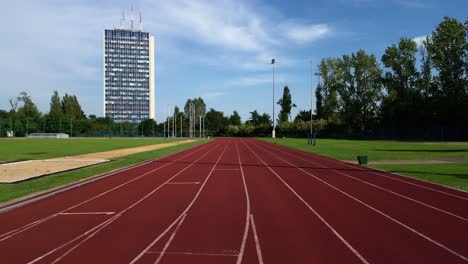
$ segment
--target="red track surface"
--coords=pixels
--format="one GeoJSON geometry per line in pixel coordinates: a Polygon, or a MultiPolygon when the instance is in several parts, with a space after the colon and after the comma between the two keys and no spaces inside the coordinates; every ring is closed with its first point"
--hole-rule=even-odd
{"type": "Polygon", "coordinates": [[[220,139],[131,169],[0,214],[0,263],[277,263],[468,263],[468,193],[463,192],[404,177],[344,163],[331,159],[252,139],[220,139]]]}

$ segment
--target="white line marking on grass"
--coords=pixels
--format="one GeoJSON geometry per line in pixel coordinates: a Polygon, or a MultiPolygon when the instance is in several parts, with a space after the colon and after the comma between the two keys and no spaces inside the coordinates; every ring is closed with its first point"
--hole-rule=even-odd
{"type": "Polygon", "coordinates": [[[188,214],[184,214],[179,223],[176,227],[174,231],[169,239],[166,243],[164,247],[159,256],[155,262],[155,264],[158,264],[162,259],[166,251],[170,245],[176,234],[178,230],[184,221],[187,215],[188,214]]]}
{"type": "Polygon", "coordinates": [[[116,212],[71,212],[67,213],[60,213],[57,215],[111,215],[115,213],[116,212]]]}
{"type": "Polygon", "coordinates": [[[242,166],[242,164],[238,147],[238,145],[236,142],[236,150],[238,158],[243,184],[245,193],[247,206],[246,207],[246,222],[242,241],[237,261],[236,263],[239,264],[242,262],[243,254],[244,256],[245,247],[247,240],[250,221],[249,217],[250,211],[250,200],[247,186],[244,173],[242,166]]]}
{"type": "Polygon", "coordinates": [[[169,182],[165,184],[170,185],[187,185],[187,184],[189,185],[200,184],[200,182],[169,182]]]}
{"type": "Polygon", "coordinates": [[[258,154],[253,151],[248,145],[244,143],[249,150],[264,164],[264,166],[268,168],[286,187],[313,213],[317,216],[319,220],[329,228],[335,236],[337,236],[342,243],[346,245],[346,246],[356,257],[360,259],[362,263],[369,264],[369,262],[346,240],[314,209],[289,185],[269,166],[267,165],[265,161],[258,156],[258,154]]]}
{"type": "Polygon", "coordinates": [[[67,242],[44,254],[29,262],[29,264],[35,263],[39,261],[49,255],[74,242],[83,237],[88,236],[77,244],[57,258],[53,263],[55,263],[63,259],[64,257],[84,243],[121,216],[126,212],[137,205],[160,189],[168,182],[172,180],[204,157],[214,149],[209,150],[199,158],[195,161],[187,166],[176,174],[160,185],[155,189],[136,202],[126,208],[111,218],[103,222],[98,225],[67,242]]]}
{"type": "MultiPolygon", "coordinates": [[[[203,253],[185,252],[167,252],[166,250],[165,254],[168,255],[181,255],[206,256],[223,256],[232,257],[236,257],[239,255],[235,254],[231,254],[215,253],[203,253]]],[[[147,254],[160,254],[163,252],[161,251],[148,251],[147,254]]]]}
{"type": "MultiPolygon", "coordinates": [[[[439,208],[425,203],[417,200],[413,198],[407,196],[377,185],[361,179],[357,177],[351,175],[337,170],[314,162],[286,152],[280,152],[292,157],[297,158],[304,161],[330,170],[349,178],[360,182],[373,187],[403,198],[419,204],[432,209],[451,216],[467,222],[468,222],[468,219],[458,215],[439,208]]],[[[264,147],[264,149],[268,149],[273,150],[272,148],[268,148],[264,147]]]]}
{"type": "Polygon", "coordinates": [[[129,263],[133,264],[137,262],[143,255],[147,253],[149,249],[153,247],[173,226],[177,223],[184,214],[186,214],[195,202],[212,174],[216,166],[218,165],[219,161],[225,152],[226,149],[228,145],[227,143],[221,154],[218,158],[208,175],[196,194],[190,203],[186,208],[168,227],[155,239],[144,249],[129,263]]]}
{"type": "Polygon", "coordinates": [[[250,218],[252,223],[252,227],[256,249],[259,264],[263,264],[263,259],[260,245],[259,240],[257,233],[255,224],[254,219],[252,214],[250,214],[250,218]]]}
{"type": "MultiPolygon", "coordinates": [[[[109,193],[126,185],[158,170],[170,165],[175,162],[198,152],[204,149],[208,145],[204,145],[200,148],[193,152],[187,154],[173,161],[162,166],[145,173],[139,176],[110,189],[84,201],[53,214],[28,224],[0,235],[1,240],[0,241],[1,242],[5,240],[23,232],[56,216],[57,214],[65,212],[73,209],[84,204],[94,200],[109,193]],[[1,238],[5,236],[8,237],[1,238]]],[[[137,167],[130,167],[121,171],[115,173],[122,173],[137,167]]],[[[176,154],[174,153],[166,157],[176,154]]],[[[160,158],[165,158],[164,156],[160,158]]],[[[141,165],[146,165],[145,163],[141,165]]]]}
{"type": "Polygon", "coordinates": [[[315,175],[306,171],[274,154],[270,152],[270,154],[298,169],[326,185],[348,197],[377,213],[400,225],[410,231],[414,233],[432,243],[449,252],[463,260],[468,262],[468,258],[461,254],[436,241],[425,235],[405,224],[394,218],[375,208],[366,203],[359,199],[336,187],[326,182],[319,178],[315,175]]]}

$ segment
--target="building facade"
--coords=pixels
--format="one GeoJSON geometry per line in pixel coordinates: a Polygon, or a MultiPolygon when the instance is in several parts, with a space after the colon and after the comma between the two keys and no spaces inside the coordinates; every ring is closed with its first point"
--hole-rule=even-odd
{"type": "Polygon", "coordinates": [[[145,119],[155,119],[154,102],[155,91],[154,78],[154,37],[148,33],[140,30],[120,29],[104,30],[104,85],[103,89],[104,95],[104,116],[112,118],[116,122],[121,122],[128,121],[136,124],[145,119]]]}

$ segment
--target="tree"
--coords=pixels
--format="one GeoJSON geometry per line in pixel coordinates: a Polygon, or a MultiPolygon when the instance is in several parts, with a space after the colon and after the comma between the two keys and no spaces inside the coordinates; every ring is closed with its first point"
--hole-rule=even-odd
{"type": "Polygon", "coordinates": [[[437,27],[426,41],[426,46],[429,54],[430,62],[437,72],[438,88],[439,121],[442,125],[455,126],[460,126],[460,122],[468,123],[468,88],[467,63],[468,65],[468,38],[467,21],[463,24],[455,19],[446,17],[437,27]]]}
{"type": "Polygon", "coordinates": [[[251,117],[250,118],[246,123],[250,124],[254,126],[256,126],[260,125],[260,116],[258,112],[256,111],[258,110],[253,110],[255,111],[250,112],[251,117]]]}
{"type": "Polygon", "coordinates": [[[51,95],[50,109],[46,119],[47,126],[48,130],[47,132],[58,132],[62,130],[63,109],[62,108],[60,97],[57,91],[54,91],[52,97],[51,95]]]}
{"type": "Polygon", "coordinates": [[[241,125],[241,118],[237,111],[233,111],[233,113],[229,118],[230,124],[233,125],[241,125]]]}
{"type": "Polygon", "coordinates": [[[277,104],[281,106],[281,109],[278,115],[278,119],[279,123],[288,121],[288,119],[291,119],[291,109],[296,106],[296,105],[292,103],[292,98],[289,87],[286,85],[283,90],[283,96],[278,100],[277,104]]]}
{"type": "Polygon", "coordinates": [[[301,120],[305,122],[310,122],[311,118],[311,114],[309,110],[300,110],[296,116],[294,120],[296,121],[297,120],[301,120]]]}
{"type": "Polygon", "coordinates": [[[72,119],[75,120],[79,120],[85,118],[85,116],[80,105],[76,96],[74,95],[69,95],[66,93],[63,97],[61,101],[61,106],[64,118],[68,120],[72,119]]]}
{"type": "Polygon", "coordinates": [[[146,120],[142,120],[138,126],[138,134],[144,136],[153,136],[153,131],[154,133],[157,125],[155,120],[151,119],[144,119],[146,120]]]}
{"type": "Polygon", "coordinates": [[[18,102],[21,102],[23,104],[17,110],[16,117],[16,121],[15,121],[17,132],[21,135],[34,132],[38,132],[41,122],[41,114],[35,104],[27,93],[23,91],[18,97],[18,102]]]}
{"type": "Polygon", "coordinates": [[[190,109],[190,105],[192,102],[195,106],[195,116],[196,114],[195,122],[195,126],[199,126],[197,125],[199,122],[199,116],[204,116],[206,113],[206,105],[204,101],[201,97],[197,97],[199,98],[189,99],[187,100],[185,105],[184,108],[184,112],[185,116],[187,119],[188,121],[190,109]]]}
{"type": "Polygon", "coordinates": [[[210,109],[206,114],[205,119],[205,123],[206,129],[210,131],[215,135],[225,135],[227,127],[228,127],[229,123],[230,123],[228,118],[224,116],[224,113],[220,111],[216,111],[215,109],[211,108],[210,109]]]}

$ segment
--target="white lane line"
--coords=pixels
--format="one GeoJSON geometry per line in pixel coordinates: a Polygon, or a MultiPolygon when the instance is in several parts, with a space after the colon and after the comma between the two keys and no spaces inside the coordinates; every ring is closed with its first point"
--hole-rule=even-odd
{"type": "MultiPolygon", "coordinates": [[[[222,256],[235,257],[239,256],[236,254],[232,254],[214,253],[203,253],[185,252],[170,252],[166,251],[165,254],[168,255],[184,255],[203,256],[222,256]]],[[[147,254],[160,254],[163,252],[161,251],[148,251],[147,254]]]]}
{"type": "Polygon", "coordinates": [[[253,216],[254,215],[250,214],[251,224],[252,222],[252,227],[256,249],[259,264],[263,264],[264,263],[263,260],[262,253],[256,228],[253,216]]]}
{"type": "Polygon", "coordinates": [[[356,257],[360,259],[362,263],[369,264],[369,263],[348,241],[344,239],[344,237],[339,234],[321,215],[306,202],[298,193],[279,176],[271,167],[267,165],[265,161],[258,156],[258,154],[253,151],[248,145],[244,143],[249,150],[264,164],[264,166],[268,168],[286,187],[313,213],[317,216],[322,223],[329,228],[336,237],[338,237],[341,242],[346,245],[346,246],[356,257]]]}
{"type": "MultiPolygon", "coordinates": [[[[300,157],[286,152],[280,152],[292,157],[297,158],[304,161],[330,170],[349,178],[360,182],[373,187],[384,191],[400,197],[419,204],[429,208],[462,220],[468,222],[468,219],[466,218],[439,208],[425,203],[417,200],[413,198],[407,196],[393,191],[388,189],[369,182],[361,179],[357,177],[351,175],[331,168],[300,157]]],[[[262,148],[271,150],[275,150],[272,148],[262,147],[262,148]]]]}
{"type": "Polygon", "coordinates": [[[71,212],[67,213],[60,213],[57,215],[111,215],[115,213],[116,212],[71,212]]]}
{"type": "Polygon", "coordinates": [[[456,256],[465,261],[468,261],[468,258],[461,254],[449,248],[441,243],[436,241],[405,224],[394,218],[375,208],[359,199],[340,189],[324,181],[315,175],[306,171],[303,169],[289,162],[274,154],[270,152],[270,154],[298,169],[326,185],[348,197],[365,206],[366,207],[379,214],[400,225],[410,231],[432,243],[456,256]]]}
{"type": "Polygon", "coordinates": [[[185,184],[192,185],[190,184],[194,185],[193,184],[197,185],[195,184],[200,184],[200,182],[169,182],[165,184],[170,185],[187,185],[185,184]]]}
{"type": "Polygon", "coordinates": [[[247,186],[241,160],[240,157],[239,148],[238,150],[238,145],[236,142],[236,150],[238,158],[239,165],[243,182],[243,183],[246,199],[246,221],[243,237],[239,253],[238,258],[236,263],[239,264],[243,261],[242,260],[244,253],[247,240],[249,227],[250,223],[249,219],[250,209],[250,200],[247,186]]]}
{"type": "Polygon", "coordinates": [[[171,243],[180,227],[184,221],[187,215],[188,214],[184,214],[179,223],[176,227],[174,231],[169,239],[166,243],[164,247],[159,256],[155,262],[155,264],[158,264],[162,259],[164,255],[171,243]]]}
{"type": "MultiPolygon", "coordinates": [[[[347,167],[369,172],[376,175],[387,178],[391,180],[397,181],[418,187],[443,194],[457,198],[468,201],[468,198],[454,194],[439,190],[426,186],[408,181],[400,179],[383,174],[383,173],[392,174],[388,172],[373,168],[374,169],[382,172],[376,172],[369,170],[365,170],[360,167],[356,165],[349,164],[344,162],[342,163],[316,155],[316,157],[330,162],[334,162],[343,165],[347,167]]],[[[436,185],[431,182],[413,178],[408,176],[392,173],[395,175],[405,178],[419,181],[433,185],[436,185]]],[[[309,155],[312,153],[307,153],[299,151],[295,149],[290,148],[282,147],[293,152],[303,155],[309,155]]],[[[448,186],[439,186],[441,187],[450,189],[462,193],[466,193],[465,191],[452,188],[448,186]]]]}
{"type": "MultiPolygon", "coordinates": [[[[165,167],[170,165],[175,162],[198,152],[204,149],[208,145],[203,145],[202,147],[175,160],[162,166],[145,173],[139,176],[110,189],[95,196],[77,204],[73,206],[67,208],[63,210],[28,224],[0,235],[1,240],[0,241],[1,242],[16,235],[28,230],[33,227],[50,219],[56,216],[57,214],[65,212],[73,209],[84,204],[94,200],[111,192],[124,186],[145,176],[165,167]],[[5,238],[1,238],[5,236],[5,238]]],[[[119,173],[127,171],[126,169],[122,171],[118,172],[119,173]]],[[[132,167],[129,169],[138,168],[136,167],[132,167]]],[[[161,157],[164,158],[166,157],[161,157]]]]}
{"type": "Polygon", "coordinates": [[[77,244],[57,258],[53,263],[55,263],[59,261],[82,244],[91,238],[118,218],[126,212],[137,205],[160,189],[168,182],[172,180],[204,157],[214,149],[207,150],[207,152],[192,163],[189,163],[186,167],[170,178],[165,182],[160,185],[155,189],[136,202],[126,208],[111,218],[94,227],[71,240],[57,247],[29,262],[29,264],[35,263],[39,261],[49,255],[74,242],[83,237],[88,236],[77,244]]]}
{"type": "Polygon", "coordinates": [[[130,264],[134,264],[135,263],[145,254],[174,226],[180,219],[184,214],[186,214],[195,202],[212,174],[217,165],[218,165],[219,161],[225,152],[226,148],[227,148],[228,144],[226,144],[222,152],[219,156],[211,170],[199,189],[190,203],[186,208],[168,227],[155,239],[144,249],[130,262],[130,264]]]}
{"type": "Polygon", "coordinates": [[[239,171],[239,169],[216,169],[216,171],[239,171]]]}

